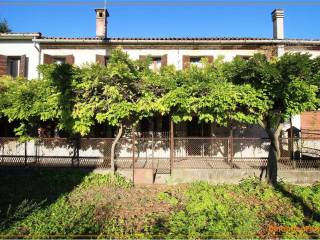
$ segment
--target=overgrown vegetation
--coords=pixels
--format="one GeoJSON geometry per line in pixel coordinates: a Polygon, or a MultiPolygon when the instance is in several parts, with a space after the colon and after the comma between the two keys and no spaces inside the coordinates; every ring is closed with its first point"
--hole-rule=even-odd
{"type": "Polygon", "coordinates": [[[19,236],[27,238],[82,238],[86,237],[95,238],[225,238],[272,238],[276,237],[291,238],[300,238],[319,237],[320,223],[318,218],[319,208],[320,189],[319,184],[307,187],[297,186],[281,183],[277,189],[254,178],[245,179],[239,185],[214,185],[204,182],[173,186],[167,185],[140,186],[132,187],[131,183],[117,175],[101,175],[75,170],[33,170],[29,169],[19,176],[25,179],[38,179],[31,185],[18,185],[21,181],[11,169],[0,175],[1,185],[1,193],[7,196],[1,203],[0,233],[3,238],[15,238],[19,236]],[[15,184],[16,195],[12,194],[6,186],[15,184]],[[44,189],[40,189],[36,184],[40,179],[44,189]],[[45,189],[46,184],[54,188],[48,192],[49,188],[45,189]],[[281,230],[275,228],[280,226],[288,228],[281,230]],[[306,204],[309,208],[309,213],[305,211],[306,204]]]}

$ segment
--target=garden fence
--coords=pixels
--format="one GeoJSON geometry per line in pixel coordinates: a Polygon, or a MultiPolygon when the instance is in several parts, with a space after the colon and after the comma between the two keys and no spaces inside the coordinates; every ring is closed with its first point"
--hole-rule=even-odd
{"type": "MultiPolygon", "coordinates": [[[[121,169],[143,168],[152,169],[157,173],[170,173],[173,168],[198,169],[260,169],[266,166],[270,144],[270,139],[252,138],[237,138],[229,137],[225,138],[209,137],[176,137],[171,139],[170,136],[162,137],[146,136],[148,137],[135,136],[136,138],[128,137],[121,138],[116,148],[116,158],[115,162],[116,168],[121,169]]],[[[77,140],[70,140],[62,138],[52,138],[38,139],[26,142],[19,142],[19,138],[0,138],[0,166],[58,167],[97,168],[110,168],[111,145],[114,139],[110,138],[84,138],[77,140]]],[[[279,169],[299,169],[312,170],[320,168],[320,138],[280,138],[281,157],[278,165],[279,169]]]]}

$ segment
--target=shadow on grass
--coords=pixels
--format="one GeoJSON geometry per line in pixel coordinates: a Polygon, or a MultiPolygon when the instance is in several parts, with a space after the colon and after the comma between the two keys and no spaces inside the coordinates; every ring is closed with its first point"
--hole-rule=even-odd
{"type": "Polygon", "coordinates": [[[71,192],[76,186],[82,182],[83,178],[89,174],[93,169],[68,169],[54,168],[50,169],[24,168],[0,168],[0,226],[2,230],[8,227],[16,221],[18,221],[32,213],[38,206],[42,208],[51,204],[55,201],[62,195],[71,192]],[[17,210],[24,213],[19,215],[14,215],[17,210]]]}
{"type": "Polygon", "coordinates": [[[301,197],[295,194],[294,194],[287,189],[286,189],[284,185],[280,184],[277,184],[276,189],[276,190],[280,191],[283,195],[291,199],[292,202],[295,203],[299,204],[302,207],[303,213],[305,217],[305,222],[307,223],[311,223],[312,219],[313,220],[320,222],[320,214],[313,209],[309,207],[301,197]]]}

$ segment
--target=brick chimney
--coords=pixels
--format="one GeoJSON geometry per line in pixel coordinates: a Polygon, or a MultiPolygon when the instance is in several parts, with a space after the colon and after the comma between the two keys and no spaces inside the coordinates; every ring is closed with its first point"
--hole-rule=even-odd
{"type": "Polygon", "coordinates": [[[284,10],[282,9],[276,9],[270,14],[272,14],[273,28],[273,38],[276,39],[284,39],[284,10]]]}
{"type": "Polygon", "coordinates": [[[109,14],[107,10],[105,9],[95,9],[96,15],[96,37],[101,38],[107,38],[107,17],[109,17],[109,14]]]}

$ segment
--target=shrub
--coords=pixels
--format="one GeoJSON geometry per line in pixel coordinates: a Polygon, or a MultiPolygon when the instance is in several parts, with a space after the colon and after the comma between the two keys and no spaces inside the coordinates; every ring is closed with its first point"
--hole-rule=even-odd
{"type": "MultiPolygon", "coordinates": [[[[174,214],[172,214],[165,225],[168,232],[168,236],[172,237],[187,238],[220,238],[240,236],[245,237],[250,237],[255,236],[259,225],[259,221],[255,209],[251,209],[244,203],[237,202],[229,192],[224,189],[229,187],[227,186],[213,186],[207,183],[199,182],[191,185],[189,189],[186,192],[186,198],[184,203],[176,204],[176,210],[174,214]]],[[[172,202],[172,198],[168,200],[172,202]]]]}
{"type": "Polygon", "coordinates": [[[82,235],[85,234],[98,234],[102,224],[95,218],[95,206],[91,205],[72,205],[67,196],[62,196],[53,204],[44,209],[37,211],[30,215],[22,221],[12,226],[9,232],[10,235],[25,235],[40,238],[55,236],[82,235]]]}

